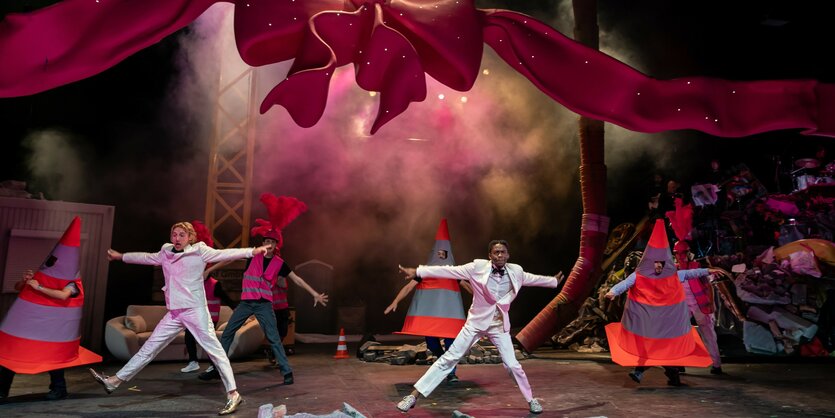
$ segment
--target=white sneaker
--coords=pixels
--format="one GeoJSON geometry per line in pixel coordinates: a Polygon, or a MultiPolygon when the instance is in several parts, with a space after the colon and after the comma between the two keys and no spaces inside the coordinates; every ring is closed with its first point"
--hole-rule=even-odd
{"type": "Polygon", "coordinates": [[[183,373],[188,373],[196,371],[200,369],[200,367],[197,361],[192,361],[188,363],[188,365],[181,369],[182,374],[183,373]]]}
{"type": "Polygon", "coordinates": [[[534,414],[538,414],[543,412],[543,409],[541,405],[537,399],[532,399],[529,403],[530,408],[530,412],[534,414]]]}
{"type": "Polygon", "coordinates": [[[403,412],[407,412],[416,405],[416,397],[412,395],[408,395],[402,399],[396,406],[399,411],[403,412]]]}

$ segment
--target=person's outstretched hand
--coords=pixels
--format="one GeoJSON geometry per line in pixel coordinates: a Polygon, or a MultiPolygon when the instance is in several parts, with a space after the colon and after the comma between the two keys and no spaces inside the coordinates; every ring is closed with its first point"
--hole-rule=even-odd
{"type": "Polygon", "coordinates": [[[108,249],[107,252],[107,257],[109,261],[120,260],[124,259],[123,258],[123,254],[119,252],[112,249],[108,249]]]}
{"type": "Polygon", "coordinates": [[[562,271],[559,271],[555,276],[556,279],[559,284],[560,281],[561,283],[564,278],[565,277],[562,271]]]}
{"type": "Polygon", "coordinates": [[[410,280],[415,278],[416,276],[416,268],[404,267],[402,265],[398,265],[400,272],[404,274],[405,278],[405,280],[410,280]]]}
{"type": "Polygon", "coordinates": [[[394,302],[391,304],[385,309],[384,314],[388,314],[392,312],[396,311],[397,305],[397,304],[398,303],[394,302]]]}
{"type": "Polygon", "coordinates": [[[259,254],[266,254],[268,250],[269,246],[265,245],[262,245],[262,246],[254,248],[252,254],[254,255],[252,256],[259,254]]]}
{"type": "Polygon", "coordinates": [[[327,306],[327,303],[329,299],[328,295],[324,293],[323,293],[315,295],[314,298],[314,307],[316,307],[320,302],[323,306],[327,306]]]}

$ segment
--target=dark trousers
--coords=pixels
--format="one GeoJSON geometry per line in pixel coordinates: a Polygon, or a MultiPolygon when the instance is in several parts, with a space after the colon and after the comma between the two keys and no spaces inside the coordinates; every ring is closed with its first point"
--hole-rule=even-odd
{"type": "MultiPolygon", "coordinates": [[[[198,361],[197,350],[197,345],[196,340],[192,334],[186,328],[184,339],[185,344],[188,355],[188,362],[194,361],[198,361]]],[[[217,326],[217,324],[215,321],[214,325],[217,326]]]]}
{"type": "Polygon", "coordinates": [[[278,309],[274,310],[275,315],[277,323],[277,329],[280,337],[282,341],[287,336],[289,327],[290,317],[290,308],[285,308],[283,309],[278,309]]]}
{"type": "MultiPolygon", "coordinates": [[[[16,374],[15,372],[0,365],[0,395],[7,397],[13,380],[16,374]]],[[[63,391],[67,390],[66,381],[64,375],[64,369],[55,370],[49,371],[51,381],[49,387],[50,390],[63,391]]]]}
{"type": "MultiPolygon", "coordinates": [[[[444,346],[441,345],[441,339],[437,337],[424,337],[427,344],[427,348],[431,351],[436,358],[440,358],[445,352],[452,344],[454,342],[454,338],[444,338],[444,346]]],[[[457,366],[452,369],[451,374],[456,374],[457,366]]]]}

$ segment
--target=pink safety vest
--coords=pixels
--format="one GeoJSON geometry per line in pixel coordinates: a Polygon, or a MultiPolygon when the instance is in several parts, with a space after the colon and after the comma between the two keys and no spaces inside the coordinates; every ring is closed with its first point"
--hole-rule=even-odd
{"type": "Polygon", "coordinates": [[[285,309],[289,308],[288,297],[288,283],[286,278],[282,277],[278,277],[277,281],[273,289],[273,309],[276,310],[285,309]]]}
{"type": "Polygon", "coordinates": [[[204,287],[206,295],[208,309],[212,320],[214,323],[218,323],[221,306],[221,300],[214,295],[215,286],[218,284],[217,280],[212,277],[207,278],[209,279],[204,280],[204,287]]]}
{"type": "Polygon", "coordinates": [[[261,253],[253,257],[248,268],[243,275],[241,300],[254,300],[265,299],[271,302],[273,301],[273,287],[276,282],[278,272],[283,264],[283,260],[277,256],[273,256],[273,260],[269,264],[268,268],[264,272],[263,265],[264,257],[261,253]]]}

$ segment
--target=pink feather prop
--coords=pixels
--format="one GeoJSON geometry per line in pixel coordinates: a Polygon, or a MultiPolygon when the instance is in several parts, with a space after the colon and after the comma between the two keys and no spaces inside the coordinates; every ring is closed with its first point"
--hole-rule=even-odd
{"type": "Polygon", "coordinates": [[[206,226],[200,220],[195,220],[191,222],[195,230],[196,234],[196,241],[205,243],[208,247],[214,247],[214,243],[210,232],[206,226]]]}
{"type": "Polygon", "coordinates": [[[259,199],[266,206],[270,220],[256,219],[255,221],[257,225],[251,229],[251,234],[265,236],[269,231],[273,230],[280,231],[284,228],[291,222],[308,209],[307,205],[294,197],[284,196],[278,197],[270,193],[263,193],[259,199]]]}
{"type": "Polygon", "coordinates": [[[682,198],[676,198],[674,203],[675,207],[675,211],[668,211],[666,215],[670,221],[673,230],[678,240],[685,240],[690,239],[690,234],[693,228],[693,206],[689,203],[684,206],[682,198]]]}

